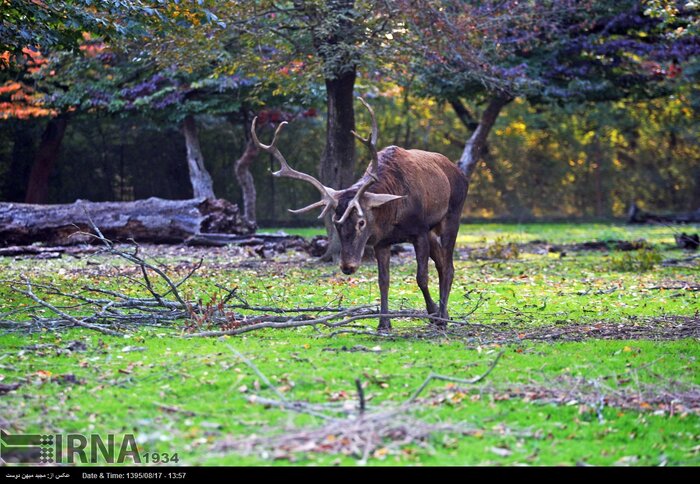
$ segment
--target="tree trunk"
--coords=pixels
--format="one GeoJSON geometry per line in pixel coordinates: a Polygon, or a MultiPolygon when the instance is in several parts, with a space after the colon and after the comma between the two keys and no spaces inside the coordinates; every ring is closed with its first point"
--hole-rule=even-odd
{"type": "Polygon", "coordinates": [[[502,108],[512,101],[512,97],[504,95],[497,95],[491,99],[482,115],[478,125],[466,143],[461,157],[458,163],[459,167],[466,177],[470,181],[474,171],[483,154],[484,149],[488,135],[491,129],[495,123],[502,108]]]}
{"type": "Polygon", "coordinates": [[[25,197],[25,203],[44,203],[48,202],[49,180],[55,162],[58,157],[60,148],[68,122],[68,114],[59,114],[57,117],[50,119],[42,136],[41,142],[33,165],[30,173],[27,191],[25,197]]]}
{"type": "Polygon", "coordinates": [[[197,132],[195,120],[193,115],[189,115],[185,117],[183,124],[183,132],[185,137],[187,153],[187,159],[191,183],[192,185],[194,198],[215,198],[212,179],[205,167],[197,132]]]}
{"type": "Polygon", "coordinates": [[[92,202],[80,200],[72,204],[44,205],[0,203],[0,245],[20,245],[43,242],[55,245],[68,245],[95,241],[87,236],[75,232],[91,232],[88,216],[107,238],[116,241],[125,241],[133,239],[139,242],[168,243],[182,243],[191,236],[202,233],[248,234],[252,231],[242,222],[237,206],[225,200],[206,199],[172,200],[150,198],[131,202],[92,202]]]}
{"type": "Polygon", "coordinates": [[[356,152],[355,147],[355,139],[351,132],[355,127],[354,104],[354,87],[356,76],[355,68],[333,79],[325,79],[327,94],[327,119],[326,142],[319,169],[320,180],[324,185],[337,189],[348,188],[354,181],[356,152]]]}
{"type": "Polygon", "coordinates": [[[318,258],[323,262],[337,262],[341,248],[340,238],[334,223],[332,222],[333,212],[328,212],[323,220],[327,235],[327,246],[325,252],[318,258]]]}
{"type": "Polygon", "coordinates": [[[244,152],[240,158],[235,163],[235,175],[241,187],[242,192],[243,210],[243,219],[254,231],[257,227],[256,218],[256,190],[253,177],[249,169],[251,164],[257,156],[259,151],[252,139],[248,139],[244,152]]]}
{"type": "Polygon", "coordinates": [[[14,124],[14,134],[11,160],[8,169],[3,178],[2,183],[2,191],[3,197],[6,201],[23,202],[26,196],[27,182],[29,179],[29,174],[36,156],[35,136],[25,123],[18,122],[14,124]]]}
{"type": "Polygon", "coordinates": [[[471,112],[464,105],[459,98],[454,98],[449,101],[453,109],[464,126],[471,132],[475,131],[479,124],[475,119],[471,112]]]}
{"type": "MultiPolygon", "coordinates": [[[[359,56],[357,52],[350,52],[347,46],[359,46],[357,26],[353,23],[355,0],[329,0],[325,2],[307,2],[295,1],[294,6],[310,19],[311,31],[314,47],[318,56],[322,59],[326,74],[325,78],[327,109],[326,143],[319,166],[319,178],[324,185],[337,189],[347,188],[354,182],[355,168],[355,139],[351,132],[355,129],[354,108],[354,87],[359,56]]],[[[328,248],[321,260],[328,261],[336,258],[340,248],[338,235],[329,215],[324,221],[328,234],[328,248]]]]}
{"type": "MultiPolygon", "coordinates": [[[[356,73],[355,68],[335,79],[326,79],[327,97],[327,121],[326,144],[322,157],[319,171],[320,179],[323,184],[332,188],[340,189],[349,187],[354,181],[356,151],[355,146],[355,139],[351,132],[355,129],[354,106],[354,86],[356,73]]],[[[340,241],[335,226],[331,220],[333,214],[329,213],[324,220],[328,236],[328,247],[321,260],[326,262],[335,260],[340,251],[340,241]]]]}

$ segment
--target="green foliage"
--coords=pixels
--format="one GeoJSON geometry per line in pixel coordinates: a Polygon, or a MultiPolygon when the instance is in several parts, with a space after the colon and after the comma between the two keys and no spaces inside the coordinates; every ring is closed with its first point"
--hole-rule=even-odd
{"type": "Polygon", "coordinates": [[[536,103],[572,103],[626,99],[644,99],[668,95],[681,77],[685,82],[694,81],[682,71],[696,64],[699,52],[698,39],[692,26],[697,24],[694,1],[681,8],[657,5],[679,2],[648,2],[647,6],[636,0],[597,1],[563,0],[555,2],[523,1],[488,1],[475,3],[444,0],[438,2],[403,2],[403,13],[416,52],[411,58],[425,91],[441,99],[453,99],[460,96],[472,99],[476,96],[508,95],[525,97],[536,103]]]}
{"type": "Polygon", "coordinates": [[[85,33],[114,37],[144,35],[146,26],[159,18],[158,10],[148,6],[142,0],[56,0],[46,1],[2,0],[0,11],[0,52],[9,51],[14,54],[18,54],[27,46],[46,52],[61,50],[76,50],[85,33]]]}
{"type": "Polygon", "coordinates": [[[504,236],[499,236],[489,244],[487,246],[486,254],[488,258],[495,259],[516,259],[520,256],[517,244],[504,236]]]}
{"type": "Polygon", "coordinates": [[[640,249],[632,251],[625,251],[612,256],[610,262],[610,268],[615,271],[636,272],[643,272],[651,270],[663,260],[663,257],[657,248],[648,244],[644,244],[640,249]]]}
{"type": "MultiPolygon", "coordinates": [[[[469,134],[445,101],[468,94],[468,108],[476,120],[485,95],[504,90],[521,96],[505,108],[491,136],[488,161],[475,172],[464,215],[480,217],[569,217],[598,218],[623,217],[631,201],[650,211],[686,211],[699,205],[698,74],[695,2],[646,1],[478,2],[376,2],[372,1],[250,2],[159,2],[156,9],[140,1],[91,1],[23,2],[5,0],[0,25],[18,31],[6,37],[20,47],[25,41],[19,30],[35,31],[39,40],[46,30],[49,63],[36,73],[1,70],[0,83],[21,80],[40,103],[42,113],[73,112],[52,188],[52,202],[69,202],[77,198],[120,199],[110,187],[144,196],[188,193],[174,161],[183,147],[176,130],[185,115],[198,114],[206,161],[222,196],[238,201],[238,188],[230,173],[233,160],[242,152],[251,114],[269,108],[298,113],[312,107],[320,112],[325,94],[324,79],[357,68],[357,93],[365,95],[376,109],[380,127],[380,147],[391,144],[439,152],[458,160],[469,134]],[[587,96],[557,97],[563,104],[541,102],[545,87],[604,94],[615,102],[589,103],[587,96]],[[578,75],[569,60],[598,66],[578,75]],[[144,180],[144,165],[163,175],[155,182],[144,180]],[[161,143],[167,149],[155,154],[147,147],[161,143]],[[76,35],[84,30],[93,34],[88,40],[76,35]],[[562,22],[572,27],[563,36],[562,22]],[[650,91],[632,93],[631,86],[650,91]]],[[[21,199],[17,186],[25,186],[42,125],[1,121],[3,190],[2,199],[21,199]]],[[[296,183],[269,178],[270,164],[266,161],[253,166],[259,195],[259,218],[269,221],[313,221],[288,215],[285,208],[313,200],[313,190],[296,183]]],[[[284,147],[300,169],[315,173],[324,147],[324,122],[312,119],[298,124],[284,147]]],[[[15,92],[0,84],[2,115],[15,92]]],[[[357,112],[358,125],[367,126],[366,112],[357,112]]],[[[358,177],[366,165],[366,159],[357,164],[358,177]]]]}
{"type": "Polygon", "coordinates": [[[578,107],[539,109],[517,99],[505,109],[494,129],[489,159],[476,170],[468,199],[469,213],[480,216],[544,217],[571,216],[593,218],[624,217],[632,199],[649,211],[685,211],[698,205],[700,201],[696,196],[700,172],[696,160],[700,159],[700,141],[696,124],[697,113],[689,105],[690,94],[686,89],[670,97],[646,101],[583,105],[578,107]]]}

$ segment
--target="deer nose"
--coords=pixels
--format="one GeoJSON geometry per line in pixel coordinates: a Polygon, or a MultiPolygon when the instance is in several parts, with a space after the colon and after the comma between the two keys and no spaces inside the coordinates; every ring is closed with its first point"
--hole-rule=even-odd
{"type": "Polygon", "coordinates": [[[358,266],[354,265],[343,264],[341,267],[342,272],[347,275],[350,275],[356,272],[358,266]]]}

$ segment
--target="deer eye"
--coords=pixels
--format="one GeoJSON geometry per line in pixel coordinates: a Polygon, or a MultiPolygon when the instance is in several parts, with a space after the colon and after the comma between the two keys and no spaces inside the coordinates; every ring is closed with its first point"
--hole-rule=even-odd
{"type": "Polygon", "coordinates": [[[364,219],[360,219],[357,223],[357,227],[359,231],[360,230],[364,229],[366,225],[366,221],[364,219]]]}

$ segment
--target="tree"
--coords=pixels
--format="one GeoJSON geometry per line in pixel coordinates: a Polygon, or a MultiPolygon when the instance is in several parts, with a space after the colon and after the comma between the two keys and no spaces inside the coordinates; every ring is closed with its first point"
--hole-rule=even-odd
{"type": "Polygon", "coordinates": [[[338,189],[349,186],[355,179],[355,139],[351,133],[355,128],[354,101],[354,90],[361,53],[357,47],[361,39],[361,33],[364,23],[355,10],[355,0],[331,0],[323,2],[299,2],[295,4],[296,12],[289,17],[289,25],[284,27],[288,30],[298,28],[306,30],[310,46],[303,47],[299,42],[295,46],[297,57],[312,52],[323,62],[321,67],[326,93],[327,116],[326,121],[326,141],[319,169],[320,180],[326,185],[338,189]]]}
{"type": "Polygon", "coordinates": [[[172,124],[180,125],[186,142],[188,168],[195,198],[215,198],[212,180],[204,166],[194,116],[201,113],[216,115],[238,110],[241,106],[241,91],[243,83],[236,76],[224,76],[209,80],[206,73],[189,74],[172,69],[159,69],[151,60],[133,61],[134,50],[126,39],[113,48],[99,39],[92,39],[87,34],[80,46],[80,55],[67,51],[57,52],[48,59],[41,58],[41,66],[23,71],[41,95],[33,98],[34,103],[55,116],[48,124],[30,179],[26,201],[32,203],[45,203],[48,190],[48,177],[58,153],[58,148],[70,114],[102,111],[114,115],[127,116],[134,113],[140,113],[168,126],[172,124]]]}
{"type": "Polygon", "coordinates": [[[0,99],[5,96],[7,100],[0,102],[0,118],[5,119],[14,118],[18,119],[41,118],[48,118],[34,161],[29,178],[29,183],[25,195],[25,203],[44,203],[48,196],[48,180],[67,126],[69,117],[67,113],[62,113],[48,107],[43,102],[43,96],[32,76],[41,70],[48,62],[39,52],[28,48],[24,48],[21,55],[13,58],[20,59],[23,68],[14,75],[10,73],[9,65],[10,53],[6,52],[4,56],[8,61],[7,67],[1,75],[6,79],[0,90],[0,99]]]}
{"type": "MultiPolygon", "coordinates": [[[[670,23],[663,24],[658,18],[645,14],[644,5],[638,1],[495,1],[472,3],[447,0],[440,2],[403,2],[403,8],[411,34],[412,53],[420,54],[420,62],[416,65],[426,91],[432,95],[449,101],[471,132],[459,161],[460,168],[470,178],[487,149],[486,140],[502,109],[518,95],[538,104],[604,101],[626,98],[649,98],[667,93],[683,63],[692,59],[700,50],[698,36],[692,35],[676,38],[668,35],[670,23]],[[463,97],[479,99],[486,106],[479,117],[471,114],[461,101],[463,97]]],[[[679,9],[674,22],[687,23],[693,18],[690,12],[679,9]]]]}
{"type": "MultiPolygon", "coordinates": [[[[60,0],[52,2],[12,0],[3,0],[0,12],[0,66],[3,70],[2,77],[19,77],[24,90],[30,89],[32,93],[41,93],[36,87],[27,88],[29,77],[41,70],[39,65],[47,63],[44,57],[59,50],[75,51],[85,46],[83,40],[90,37],[90,33],[106,37],[115,36],[138,35],[143,33],[143,28],[153,17],[157,17],[157,11],[138,0],[110,0],[98,3],[87,0],[60,0]]],[[[26,203],[44,203],[48,196],[48,180],[66,129],[69,116],[67,112],[50,111],[49,118],[31,173],[25,199],[26,203]]],[[[20,107],[23,101],[14,96],[12,106],[0,106],[4,116],[22,117],[27,109],[20,107]]],[[[43,99],[33,96],[32,103],[35,109],[43,109],[43,99]]],[[[4,88],[9,87],[6,80],[4,88]]]]}
{"type": "MultiPolygon", "coordinates": [[[[169,63],[176,62],[181,66],[193,69],[191,60],[183,57],[182,52],[196,48],[207,53],[193,62],[198,65],[209,61],[217,66],[217,72],[243,72],[263,80],[275,92],[297,99],[308,100],[317,96],[317,84],[324,86],[327,111],[326,143],[319,165],[319,177],[325,185],[337,188],[346,187],[354,181],[356,173],[355,140],[351,133],[355,126],[354,104],[356,79],[361,68],[369,69],[387,46],[382,36],[388,29],[390,14],[386,3],[354,0],[316,0],[307,2],[292,1],[279,5],[274,1],[217,3],[205,2],[201,7],[191,6],[186,11],[176,6],[169,14],[197,23],[194,19],[207,19],[211,21],[196,28],[196,33],[177,46],[157,37],[148,48],[169,63]]],[[[327,217],[326,224],[331,240],[326,258],[338,251],[334,226],[327,217]]]]}

